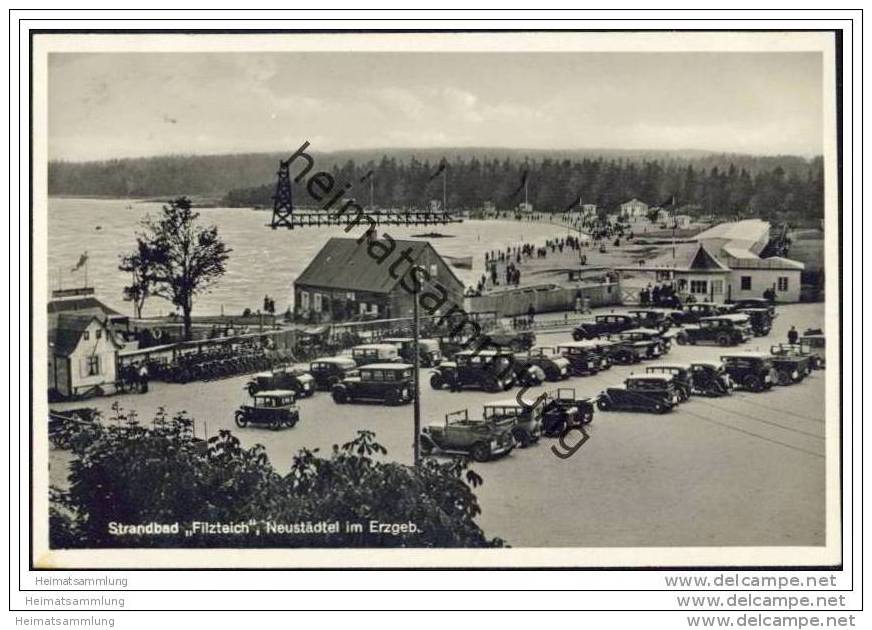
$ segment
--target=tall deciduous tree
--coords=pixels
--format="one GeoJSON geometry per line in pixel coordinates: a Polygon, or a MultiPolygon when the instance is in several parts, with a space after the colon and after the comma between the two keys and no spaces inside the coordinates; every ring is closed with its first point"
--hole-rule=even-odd
{"type": "Polygon", "coordinates": [[[152,285],[150,276],[152,252],[144,241],[138,240],[136,252],[132,254],[122,256],[119,270],[133,274],[131,284],[123,288],[123,294],[124,300],[132,302],[134,309],[135,318],[141,318],[145,302],[151,293],[152,285]]]}
{"type": "Polygon", "coordinates": [[[182,311],[185,340],[191,338],[191,318],[194,297],[206,289],[225,273],[225,264],[231,251],[221,239],[215,226],[203,226],[198,224],[199,213],[192,211],[190,199],[182,197],[169,202],[157,218],[147,216],[142,223],[145,231],[137,236],[137,253],[130,257],[131,261],[140,259],[146,265],[142,272],[149,284],[150,294],[167,299],[182,311]]]}

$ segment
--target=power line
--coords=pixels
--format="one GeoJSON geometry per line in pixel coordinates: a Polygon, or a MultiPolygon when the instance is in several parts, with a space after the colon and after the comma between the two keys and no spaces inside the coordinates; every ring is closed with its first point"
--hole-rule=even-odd
{"type": "Polygon", "coordinates": [[[824,440],[825,438],[816,434],[791,427],[754,416],[749,415],[736,411],[714,405],[706,401],[699,401],[716,409],[736,415],[751,420],[760,422],[781,428],[790,431],[809,436],[816,439],[824,440]]]}
{"type": "Polygon", "coordinates": [[[708,418],[704,416],[685,410],[685,412],[700,419],[722,427],[728,429],[742,433],[765,441],[783,446],[790,449],[824,459],[824,455],[808,450],[783,442],[757,434],[753,432],[708,418]]]}
{"type": "MultiPolygon", "coordinates": [[[[814,418],[786,410],[782,409],[777,409],[778,413],[793,416],[805,420],[822,424],[826,422],[818,418],[814,418]]],[[[736,397],[733,399],[763,409],[772,410],[771,407],[752,401],[745,397],[736,397]]]]}

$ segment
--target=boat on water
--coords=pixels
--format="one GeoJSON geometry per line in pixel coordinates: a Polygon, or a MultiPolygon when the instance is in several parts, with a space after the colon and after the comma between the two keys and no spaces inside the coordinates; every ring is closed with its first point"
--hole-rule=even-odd
{"type": "Polygon", "coordinates": [[[416,234],[411,237],[418,238],[451,238],[455,235],[444,234],[436,232],[428,232],[430,233],[416,234]]]}
{"type": "Polygon", "coordinates": [[[473,265],[473,256],[456,257],[448,256],[442,256],[451,266],[459,268],[472,270],[473,265]]]}

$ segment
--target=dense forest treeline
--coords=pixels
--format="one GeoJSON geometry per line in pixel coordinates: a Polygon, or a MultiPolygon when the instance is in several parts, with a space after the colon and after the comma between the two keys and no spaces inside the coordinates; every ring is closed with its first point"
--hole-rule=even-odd
{"type": "MultiPolygon", "coordinates": [[[[356,196],[361,203],[369,203],[370,182],[360,182],[371,170],[374,205],[385,208],[426,207],[430,199],[442,199],[442,175],[435,177],[443,160],[449,165],[445,171],[448,209],[477,209],[490,200],[499,209],[511,209],[523,200],[523,183],[526,177],[528,196],[536,211],[562,211],[579,199],[609,210],[634,196],[653,205],[675,196],[677,205],[717,215],[743,214],[770,218],[792,216],[814,219],[823,215],[823,161],[819,157],[808,160],[797,156],[758,156],[688,152],[596,150],[586,151],[542,151],[485,149],[456,149],[312,152],[316,169],[331,171],[339,184],[353,183],[349,196],[356,196]]],[[[179,194],[223,196],[226,203],[237,206],[271,206],[277,163],[289,154],[254,154],[199,156],[170,156],[82,163],[58,162],[49,163],[49,195],[155,197],[179,194]]],[[[311,204],[302,186],[294,186],[297,204],[311,204]]]]}

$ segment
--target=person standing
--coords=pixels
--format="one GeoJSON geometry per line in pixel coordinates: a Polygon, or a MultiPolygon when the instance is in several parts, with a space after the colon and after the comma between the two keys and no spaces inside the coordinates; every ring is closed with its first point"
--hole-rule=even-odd
{"type": "Polygon", "coordinates": [[[798,342],[799,336],[798,332],[795,327],[796,326],[791,326],[787,336],[789,344],[794,345],[798,342]]]}
{"type": "Polygon", "coordinates": [[[143,362],[140,367],[138,372],[139,388],[140,393],[144,393],[148,392],[149,380],[149,373],[146,362],[143,362]]]}

